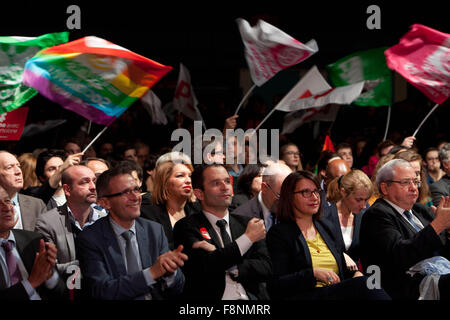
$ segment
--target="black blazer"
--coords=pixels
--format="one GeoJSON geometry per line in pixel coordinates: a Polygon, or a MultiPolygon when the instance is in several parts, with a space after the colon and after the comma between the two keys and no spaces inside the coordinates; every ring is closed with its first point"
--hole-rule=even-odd
{"type": "Polygon", "coordinates": [[[364,269],[371,265],[379,266],[381,271],[381,287],[394,299],[417,299],[419,294],[419,284],[421,279],[413,278],[405,272],[415,264],[424,259],[432,257],[438,254],[449,259],[449,246],[443,234],[438,236],[429,223],[435,218],[432,210],[423,205],[416,203],[412,209],[415,215],[424,225],[424,229],[418,232],[390,205],[383,199],[378,199],[365,213],[361,223],[360,237],[361,251],[361,261],[364,269]]]}
{"type": "MultiPolygon", "coordinates": [[[[169,250],[174,250],[173,230],[167,210],[165,205],[145,204],[143,203],[141,206],[141,217],[154,221],[162,225],[166,236],[168,241],[169,250]]],[[[184,208],[186,216],[190,215],[201,210],[201,208],[197,203],[193,203],[187,202],[184,208]]]]}
{"type": "Polygon", "coordinates": [[[246,291],[260,299],[269,299],[265,287],[265,281],[271,276],[271,264],[264,239],[254,243],[242,257],[235,240],[245,232],[249,218],[230,214],[230,226],[233,242],[222,249],[219,237],[202,211],[179,220],[175,225],[174,232],[175,247],[182,243],[185,252],[189,258],[185,263],[183,270],[186,280],[183,295],[184,299],[201,300],[221,300],[225,287],[225,271],[236,264],[239,274],[237,281],[242,284],[246,291]],[[192,249],[192,243],[203,240],[214,245],[217,249],[211,253],[201,249],[192,249]],[[202,235],[202,231],[206,230],[210,237],[202,235]]]}
{"type": "Polygon", "coordinates": [[[324,206],[321,218],[319,219],[326,221],[331,224],[331,230],[333,233],[333,237],[341,248],[347,254],[357,263],[360,258],[360,230],[361,222],[364,212],[354,215],[352,241],[350,247],[346,250],[339,219],[337,208],[335,203],[331,203],[331,205],[324,206]]]}
{"type": "MultiPolygon", "coordinates": [[[[313,274],[312,260],[310,252],[305,239],[300,229],[295,222],[290,222],[282,221],[272,227],[267,234],[266,241],[273,266],[273,276],[267,285],[271,299],[295,300],[307,298],[311,296],[316,287],[316,280],[313,274]]],[[[338,265],[339,271],[338,275],[341,280],[349,278],[355,273],[347,270],[342,252],[332,237],[329,226],[321,221],[314,221],[315,226],[333,255],[338,265]]]]}
{"type": "Polygon", "coordinates": [[[439,180],[430,185],[430,191],[432,199],[433,205],[437,207],[438,206],[442,196],[446,196],[450,195],[450,177],[449,175],[445,175],[439,180]]]}
{"type": "MultiPolygon", "coordinates": [[[[40,233],[23,230],[18,230],[14,229],[12,231],[15,237],[17,250],[28,273],[31,274],[36,254],[40,248],[40,239],[44,239],[40,233]]],[[[24,286],[20,282],[6,289],[6,281],[4,278],[2,268],[0,264],[0,300],[30,300],[24,286]]],[[[64,299],[66,294],[65,283],[60,279],[55,289],[49,290],[43,285],[37,288],[37,292],[43,300],[50,299],[64,299]]]]}

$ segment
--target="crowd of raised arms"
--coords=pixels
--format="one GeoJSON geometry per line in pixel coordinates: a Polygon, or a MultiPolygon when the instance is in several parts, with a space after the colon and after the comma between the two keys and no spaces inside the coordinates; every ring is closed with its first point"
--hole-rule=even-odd
{"type": "MultiPolygon", "coordinates": [[[[335,141],[334,150],[323,150],[317,159],[305,159],[301,145],[281,139],[278,159],[261,161],[247,142],[231,137],[223,141],[213,140],[202,143],[202,158],[199,164],[187,153],[172,150],[170,144],[156,149],[140,140],[129,143],[114,141],[109,135],[82,153],[84,145],[75,139],[65,141],[59,148],[36,148],[24,152],[0,150],[0,299],[33,300],[127,300],[140,299],[189,301],[220,300],[383,300],[449,299],[450,160],[450,143],[444,141],[425,150],[417,149],[414,137],[406,137],[399,143],[383,140],[363,159],[364,140],[353,143],[335,141]],[[231,150],[233,154],[231,163],[225,154],[231,150]],[[236,159],[244,152],[243,164],[236,159]]],[[[225,119],[224,129],[235,129],[237,116],[225,119]]]]}

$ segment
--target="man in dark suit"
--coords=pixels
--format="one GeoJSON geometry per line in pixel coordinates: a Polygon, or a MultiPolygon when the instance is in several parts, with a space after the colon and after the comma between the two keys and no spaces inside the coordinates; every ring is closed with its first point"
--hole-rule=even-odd
{"type": "Polygon", "coordinates": [[[441,163],[441,166],[445,174],[441,179],[437,181],[430,185],[430,190],[432,198],[433,204],[434,206],[438,206],[442,196],[446,196],[450,195],[450,143],[448,143],[443,146],[439,152],[439,159],[441,163]]]}
{"type": "Polygon", "coordinates": [[[81,283],[85,291],[95,299],[119,300],[136,299],[154,299],[169,298],[181,293],[184,282],[184,276],[179,268],[188,257],[181,252],[184,248],[180,246],[172,251],[168,251],[168,243],[161,225],[152,221],[140,218],[140,210],[141,200],[140,189],[132,175],[130,167],[124,166],[118,166],[102,173],[97,180],[98,201],[101,206],[109,211],[109,215],[100,219],[79,234],[76,239],[76,250],[85,283],[81,283]]]}
{"type": "Polygon", "coordinates": [[[243,216],[252,217],[264,220],[266,229],[267,231],[275,222],[275,213],[277,208],[281,186],[284,180],[292,171],[287,165],[280,163],[273,163],[263,169],[262,176],[261,190],[257,196],[236,208],[232,213],[243,216]]]}
{"type": "Polygon", "coordinates": [[[12,201],[14,208],[16,223],[14,227],[16,229],[21,229],[30,231],[34,231],[37,216],[43,212],[47,211],[43,201],[34,197],[21,194],[18,193],[23,187],[23,175],[20,168],[20,164],[15,156],[6,151],[0,151],[0,185],[5,189],[12,201]]]}
{"type": "Polygon", "coordinates": [[[54,268],[56,261],[56,247],[50,243],[44,243],[44,241],[39,233],[22,230],[16,230],[12,228],[15,226],[14,211],[9,195],[4,188],[0,186],[0,296],[0,300],[39,300],[52,297],[57,298],[62,298],[65,287],[54,268]]]}
{"type": "MultiPolygon", "coordinates": [[[[388,162],[377,172],[377,185],[382,198],[378,199],[365,213],[361,223],[360,237],[361,249],[361,260],[365,269],[369,266],[374,265],[380,267],[381,286],[394,299],[417,299],[420,293],[419,286],[423,276],[411,276],[406,273],[412,266],[425,259],[438,255],[449,258],[449,242],[444,231],[450,227],[450,197],[445,198],[434,213],[428,208],[416,202],[419,191],[420,181],[416,177],[415,171],[406,160],[396,159],[388,162]]],[[[449,275],[441,275],[439,282],[440,297],[449,297],[449,275]]]]}
{"type": "Polygon", "coordinates": [[[231,178],[223,165],[217,164],[196,166],[192,176],[192,183],[195,194],[201,204],[203,211],[181,219],[174,226],[174,239],[175,245],[183,245],[189,258],[183,268],[186,278],[186,282],[183,294],[187,299],[212,300],[234,300],[265,299],[269,298],[265,289],[265,281],[271,276],[271,263],[265,243],[265,228],[263,220],[235,215],[227,213],[232,200],[232,189],[231,178]]]}

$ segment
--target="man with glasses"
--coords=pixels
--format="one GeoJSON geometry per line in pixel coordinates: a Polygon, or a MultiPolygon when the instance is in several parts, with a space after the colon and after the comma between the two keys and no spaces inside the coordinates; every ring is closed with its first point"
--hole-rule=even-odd
{"type": "MultiPolygon", "coordinates": [[[[421,183],[409,162],[402,159],[396,159],[388,162],[378,170],[376,182],[382,198],[378,199],[365,213],[362,219],[360,232],[361,258],[364,268],[372,265],[380,268],[381,287],[394,299],[418,299],[420,291],[419,287],[424,276],[417,273],[413,276],[406,273],[410,268],[425,259],[439,255],[449,258],[449,247],[448,234],[444,231],[450,227],[450,197],[442,198],[441,203],[434,213],[430,208],[416,202],[419,192],[419,188],[421,183]]],[[[442,298],[449,299],[449,274],[440,276],[438,287],[442,298]]]]}
{"type": "Polygon", "coordinates": [[[97,180],[98,201],[100,205],[109,211],[108,216],[102,218],[78,235],[76,239],[76,248],[84,280],[83,287],[93,299],[118,300],[166,299],[180,294],[184,284],[184,276],[179,267],[183,265],[187,257],[182,251],[184,247],[180,246],[172,251],[168,251],[168,242],[161,225],[155,222],[140,217],[141,195],[141,190],[132,175],[132,169],[128,166],[118,166],[102,173],[97,180]]]}
{"type": "Polygon", "coordinates": [[[281,187],[284,180],[292,171],[288,166],[282,163],[272,163],[263,169],[262,176],[261,190],[258,195],[235,209],[232,214],[258,218],[259,219],[263,219],[267,230],[275,223],[275,214],[277,209],[281,187]]]}

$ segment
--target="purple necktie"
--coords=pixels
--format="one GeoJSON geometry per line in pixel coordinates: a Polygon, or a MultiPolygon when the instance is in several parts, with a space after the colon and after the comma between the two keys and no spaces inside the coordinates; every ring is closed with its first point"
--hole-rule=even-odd
{"type": "Polygon", "coordinates": [[[7,241],[1,244],[5,252],[6,260],[7,265],[10,277],[11,286],[12,286],[21,281],[22,277],[20,271],[18,267],[17,261],[12,251],[13,250],[12,243],[13,242],[7,241]]]}

